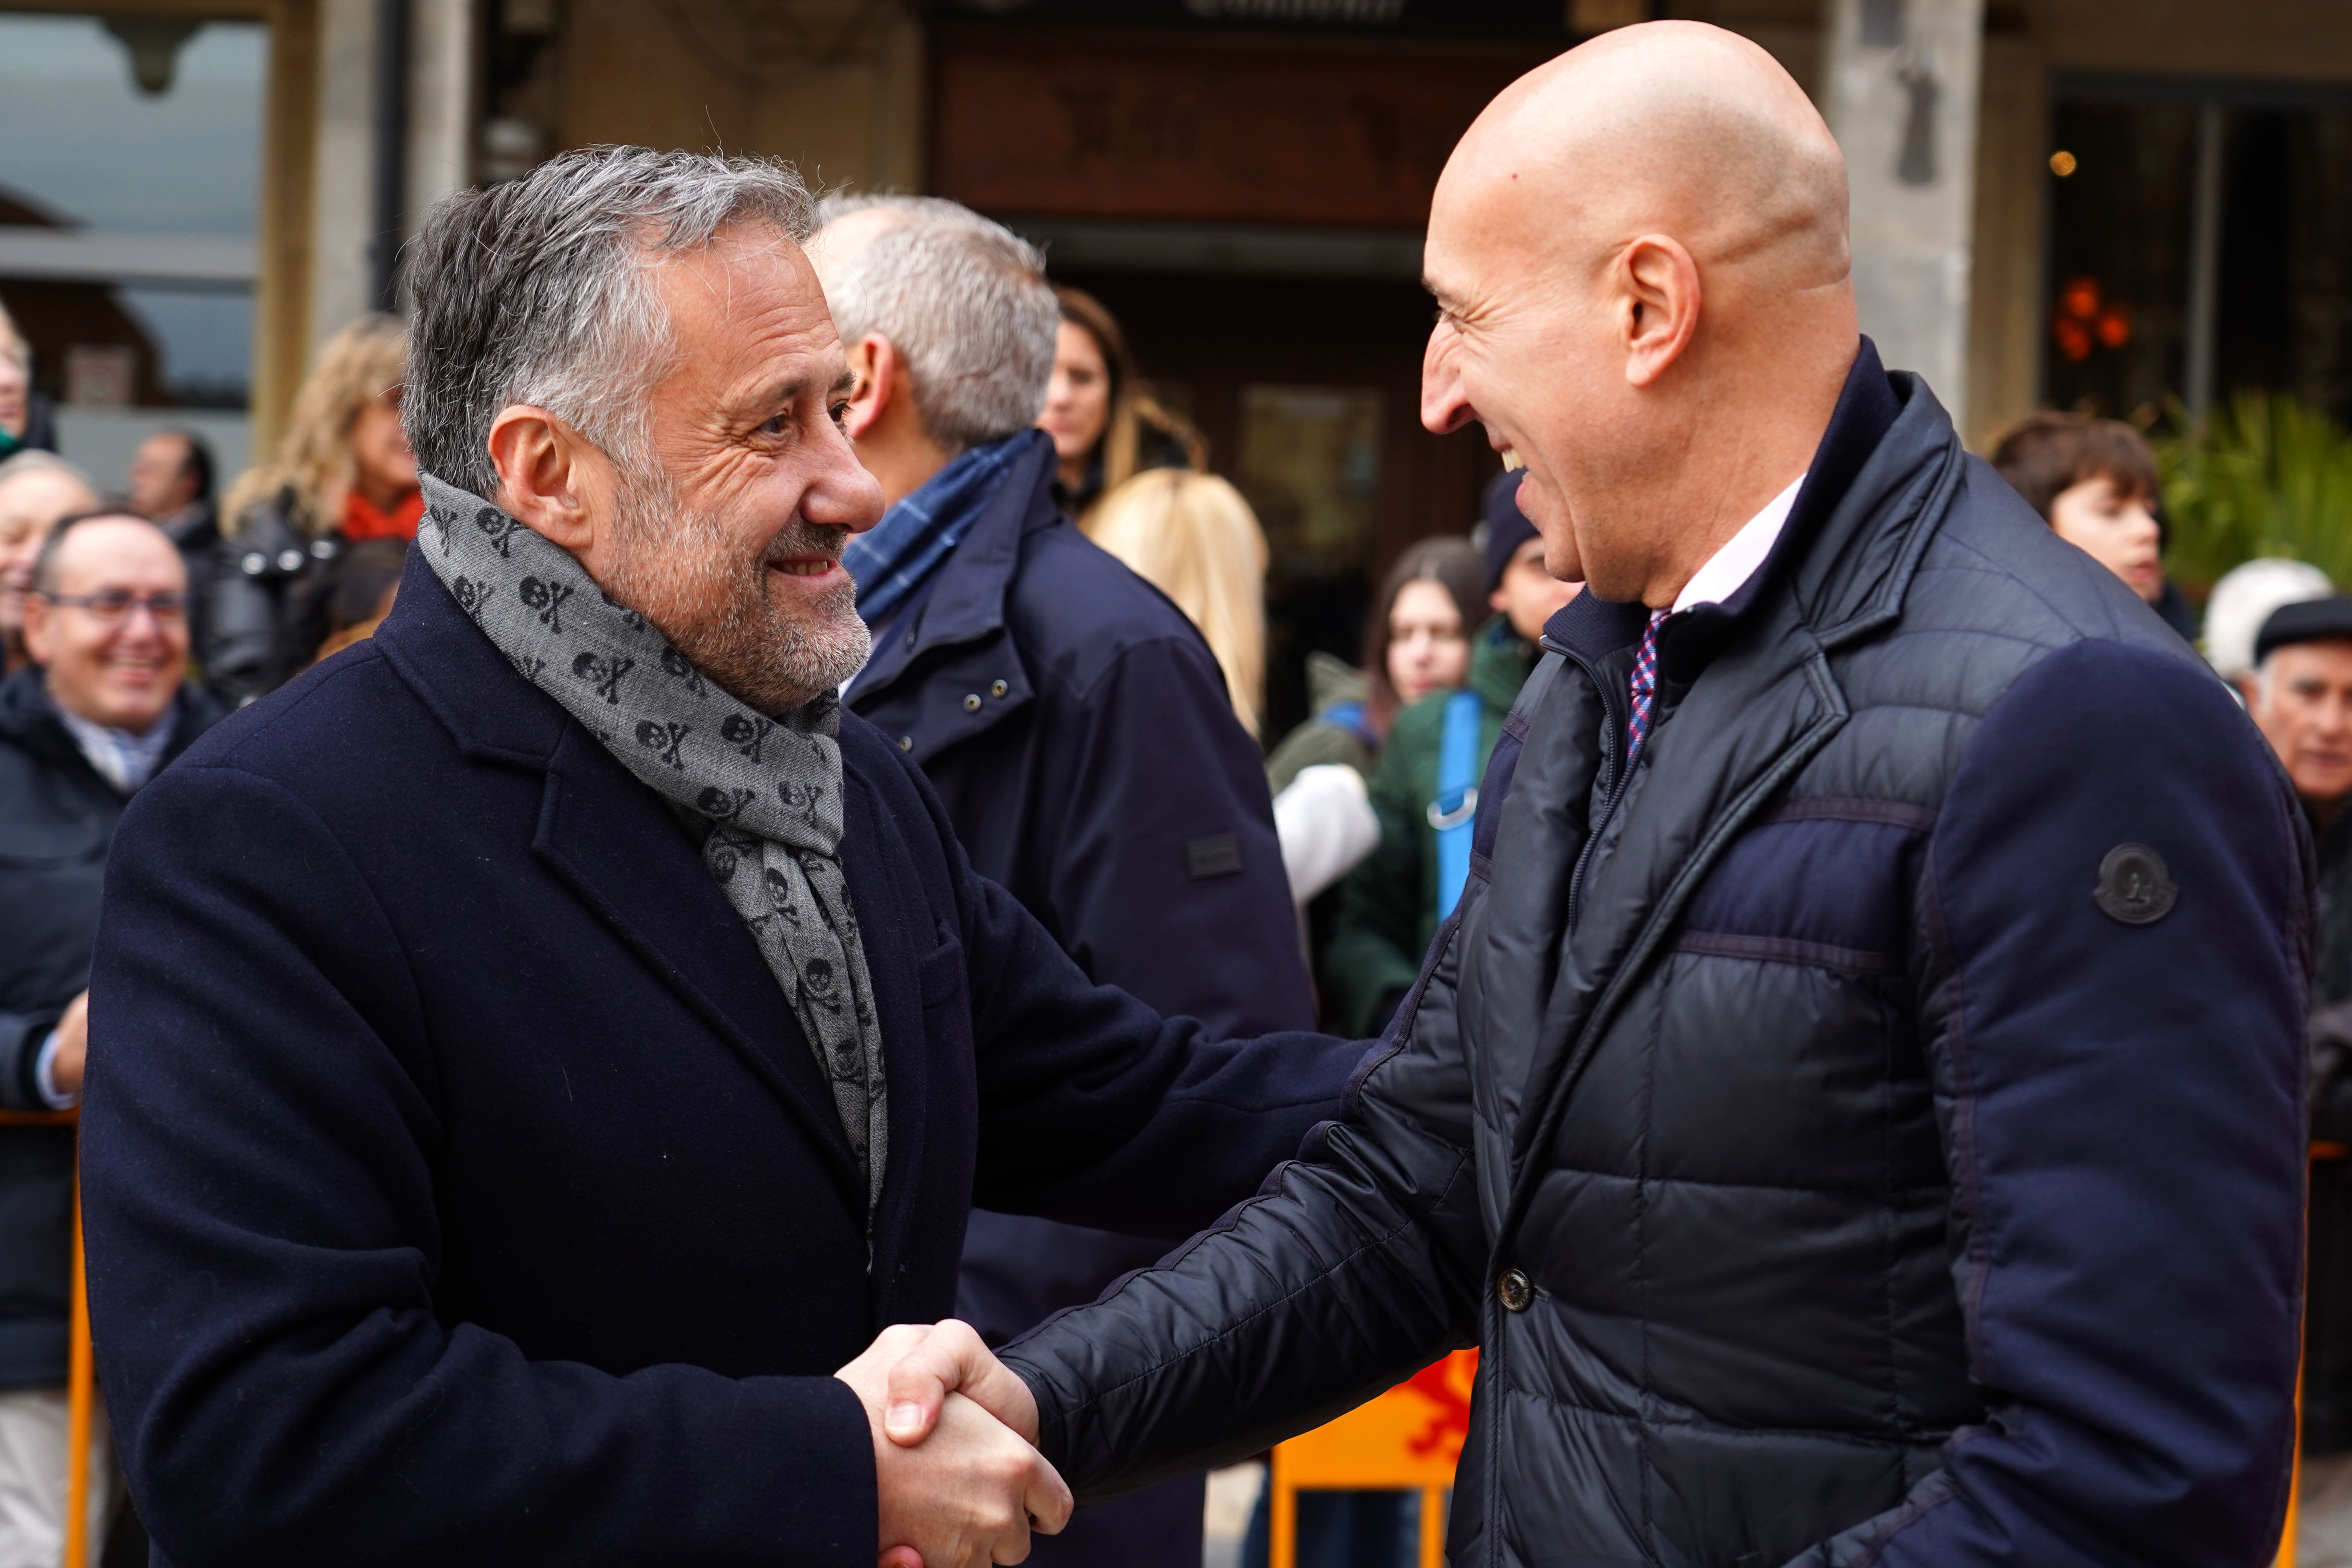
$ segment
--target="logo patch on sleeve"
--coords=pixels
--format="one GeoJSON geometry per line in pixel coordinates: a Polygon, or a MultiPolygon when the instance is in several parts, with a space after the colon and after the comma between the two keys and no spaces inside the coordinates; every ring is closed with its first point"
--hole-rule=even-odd
{"type": "Polygon", "coordinates": [[[1206,879],[1240,873],[1243,868],[1237,836],[1231,832],[1191,839],[1184,846],[1189,875],[1192,879],[1206,879]]]}
{"type": "Polygon", "coordinates": [[[2147,925],[2160,920],[2173,909],[2179,893],[2162,858],[2147,846],[2124,842],[2109,851],[2101,862],[2098,882],[2093,895],[2097,907],[2115,921],[2129,925],[2147,925]]]}

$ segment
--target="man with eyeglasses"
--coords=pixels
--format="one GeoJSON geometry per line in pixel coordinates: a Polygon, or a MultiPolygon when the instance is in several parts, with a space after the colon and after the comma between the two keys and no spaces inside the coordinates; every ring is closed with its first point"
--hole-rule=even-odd
{"type": "MultiPolygon", "coordinates": [[[[0,686],[0,1107],[16,1110],[63,1109],[76,1103],[82,1081],[89,972],[109,843],[128,798],[218,717],[209,699],[182,683],[189,650],[185,568],[173,541],[153,523],[125,512],[69,515],[49,531],[35,560],[22,632],[33,664],[0,686]]],[[[65,1394],[73,1142],[64,1129],[12,1128],[0,1131],[0,1568],[56,1563],[62,1548],[67,1437],[65,1394]]],[[[103,1519],[108,1485],[93,1488],[93,1521],[103,1519]]],[[[102,1430],[92,1437],[96,1457],[109,1448],[102,1430]]]]}

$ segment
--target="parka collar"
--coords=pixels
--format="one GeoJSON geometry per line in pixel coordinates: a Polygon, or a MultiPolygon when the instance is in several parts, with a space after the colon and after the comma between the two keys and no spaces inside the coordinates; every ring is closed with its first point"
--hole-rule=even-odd
{"type": "Polygon", "coordinates": [[[929,584],[875,647],[870,663],[851,687],[853,706],[862,706],[884,691],[912,663],[934,648],[978,641],[1000,632],[1005,625],[1007,598],[1025,536],[1039,528],[1064,523],[1050,491],[1059,468],[1051,437],[1033,429],[953,552],[937,569],[929,584]]]}
{"type": "MultiPolygon", "coordinates": [[[[1871,340],[1863,339],[1784,528],[1762,564],[1738,591],[1721,603],[1697,605],[1661,626],[1659,643],[1660,677],[1672,683],[1691,680],[1748,618],[1775,586],[1790,582],[1816,552],[1838,553],[1863,523],[1877,520],[1877,497],[1870,496],[1861,507],[1845,505],[1857,479],[1906,413],[1906,393],[1925,393],[1916,377],[1906,375],[1899,388],[1885,369],[1871,340]]],[[[1844,607],[1823,605],[1836,620],[1849,613],[1844,607]]]]}
{"type": "MultiPolygon", "coordinates": [[[[1850,637],[1894,615],[1940,507],[1927,503],[1948,486],[1961,457],[1948,416],[1916,374],[1886,372],[1871,340],[1863,337],[1834,409],[1780,538],[1755,575],[1727,600],[1675,616],[1660,629],[1660,679],[1671,684],[1687,683],[1748,624],[1775,588],[1785,586],[1795,594],[1802,617],[1825,645],[1850,637]]],[[[1604,602],[1587,592],[1547,623],[1545,642],[1591,664],[1636,642],[1648,617],[1644,606],[1604,602]]]]}

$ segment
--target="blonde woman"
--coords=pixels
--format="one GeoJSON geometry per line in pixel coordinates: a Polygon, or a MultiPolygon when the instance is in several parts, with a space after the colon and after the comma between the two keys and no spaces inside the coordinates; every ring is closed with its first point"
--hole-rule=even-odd
{"type": "Polygon", "coordinates": [[[1165,468],[1138,474],[1105,496],[1082,524],[1090,538],[1169,596],[1201,630],[1224,676],[1235,715],[1253,736],[1258,735],[1265,667],[1264,581],[1269,551],[1262,528],[1245,500],[1221,477],[1165,468]]]}
{"type": "Polygon", "coordinates": [[[415,465],[401,425],[400,400],[407,366],[404,330],[389,316],[369,316],[342,330],[325,343],[295,401],[291,420],[270,462],[247,471],[231,488],[223,504],[222,562],[215,575],[205,645],[198,651],[206,682],[232,700],[247,700],[268,690],[311,661],[330,630],[327,618],[340,554],[365,540],[413,540],[422,511],[415,465]]]}

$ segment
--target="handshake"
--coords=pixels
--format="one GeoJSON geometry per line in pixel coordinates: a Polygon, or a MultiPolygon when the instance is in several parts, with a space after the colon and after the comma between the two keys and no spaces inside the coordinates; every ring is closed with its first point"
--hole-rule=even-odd
{"type": "Polygon", "coordinates": [[[1034,1398],[1022,1380],[999,1362],[971,1326],[950,1319],[933,1327],[901,1325],[887,1329],[867,1350],[834,1374],[855,1391],[866,1413],[873,1440],[879,1505],[880,1568],[985,1568],[992,1563],[1019,1563],[1028,1555],[1030,1531],[1059,1532],[1074,1504],[1068,1487],[1034,1447],[1039,1422],[1034,1398]]]}

